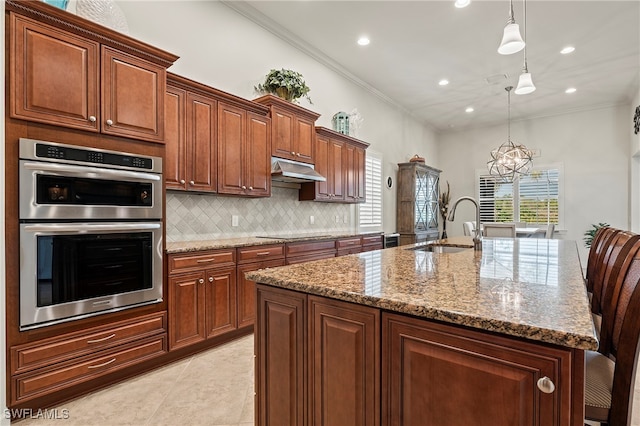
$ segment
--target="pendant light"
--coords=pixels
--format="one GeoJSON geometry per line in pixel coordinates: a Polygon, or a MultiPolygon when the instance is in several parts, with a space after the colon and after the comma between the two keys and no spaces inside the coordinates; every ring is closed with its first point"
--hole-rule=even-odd
{"type": "Polygon", "coordinates": [[[505,27],[502,40],[498,49],[498,53],[505,55],[512,54],[518,52],[524,48],[525,44],[520,34],[519,25],[515,23],[515,20],[513,14],[513,9],[512,0],[510,0],[509,18],[505,27]]]}
{"type": "MultiPolygon", "coordinates": [[[[527,94],[531,93],[536,90],[536,88],[532,81],[532,77],[528,70],[527,58],[526,53],[526,45],[525,43],[524,51],[524,63],[522,72],[519,78],[518,84],[514,92],[519,95],[527,94]]],[[[523,0],[524,6],[524,33],[525,41],[526,43],[526,0],[523,0]]]]}
{"type": "Polygon", "coordinates": [[[497,148],[491,151],[489,160],[487,163],[489,174],[501,182],[513,182],[516,176],[528,174],[532,166],[532,153],[523,145],[517,145],[513,143],[510,137],[510,93],[513,88],[511,85],[505,88],[508,94],[508,139],[497,148]]]}

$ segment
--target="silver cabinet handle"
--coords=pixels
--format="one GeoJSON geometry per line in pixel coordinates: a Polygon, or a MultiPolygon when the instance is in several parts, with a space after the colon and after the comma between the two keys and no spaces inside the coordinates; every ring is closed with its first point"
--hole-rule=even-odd
{"type": "Polygon", "coordinates": [[[253,187],[251,186],[249,186],[249,190],[253,190],[253,187]]]}
{"type": "Polygon", "coordinates": [[[108,126],[112,126],[113,125],[113,121],[111,119],[107,119],[106,122],[106,123],[108,126]]]}
{"type": "Polygon", "coordinates": [[[96,122],[96,117],[92,115],[93,116],[89,116],[89,118],[88,118],[90,122],[96,122]]]}
{"type": "Polygon", "coordinates": [[[183,179],[181,179],[180,182],[180,184],[185,184],[185,180],[183,179]]]}
{"type": "Polygon", "coordinates": [[[244,190],[245,190],[248,188],[244,185],[243,185],[240,187],[244,190]]]}
{"type": "Polygon", "coordinates": [[[98,343],[106,341],[116,336],[116,334],[114,333],[110,335],[103,338],[92,340],[88,340],[87,343],[98,343]]]}
{"type": "Polygon", "coordinates": [[[296,153],[296,154],[299,158],[301,155],[300,153],[296,153]]]}
{"type": "Polygon", "coordinates": [[[537,381],[537,388],[544,393],[550,394],[554,392],[555,390],[555,386],[553,382],[549,377],[546,376],[541,378],[537,381]]]}
{"type": "Polygon", "coordinates": [[[195,185],[195,183],[192,179],[189,183],[191,184],[189,185],[195,185]]]}
{"type": "Polygon", "coordinates": [[[209,282],[213,282],[214,280],[215,279],[211,276],[208,278],[209,282]]]}
{"type": "Polygon", "coordinates": [[[202,284],[203,282],[204,284],[204,279],[200,278],[198,281],[198,283],[202,284]]]}
{"type": "Polygon", "coordinates": [[[89,369],[93,369],[103,367],[108,365],[116,361],[116,359],[115,357],[110,360],[104,363],[96,365],[92,365],[88,366],[89,369]]]}
{"type": "Polygon", "coordinates": [[[295,157],[296,153],[292,151],[291,154],[292,155],[294,155],[295,157]]]}
{"type": "Polygon", "coordinates": [[[149,173],[110,169],[62,164],[25,162],[23,166],[25,169],[34,171],[35,173],[50,172],[58,176],[87,177],[88,174],[92,174],[91,178],[99,178],[117,180],[131,180],[147,182],[148,181],[160,181],[161,177],[155,174],[149,173]]]}

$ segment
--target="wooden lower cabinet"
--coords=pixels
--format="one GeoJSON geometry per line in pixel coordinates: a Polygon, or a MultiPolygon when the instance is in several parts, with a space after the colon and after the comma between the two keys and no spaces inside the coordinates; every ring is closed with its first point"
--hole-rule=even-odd
{"type": "Polygon", "coordinates": [[[237,270],[237,316],[238,328],[241,328],[254,325],[256,312],[256,301],[255,292],[256,294],[255,282],[246,279],[244,273],[260,269],[273,267],[284,266],[285,262],[284,258],[281,259],[238,265],[237,270]]]}
{"type": "Polygon", "coordinates": [[[582,426],[584,417],[584,356],[582,350],[565,348],[389,312],[374,308],[264,285],[257,283],[256,354],[257,425],[374,425],[465,426],[469,425],[582,426]],[[545,394],[538,386],[540,380],[553,382],[555,390],[545,394]]]}

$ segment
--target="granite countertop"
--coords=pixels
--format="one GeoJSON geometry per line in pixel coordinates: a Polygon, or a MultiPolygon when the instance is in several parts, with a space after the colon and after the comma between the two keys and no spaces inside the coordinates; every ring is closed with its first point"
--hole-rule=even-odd
{"type": "Polygon", "coordinates": [[[287,242],[334,239],[365,235],[382,235],[381,232],[364,233],[344,232],[330,232],[297,234],[282,232],[277,235],[267,234],[260,236],[229,238],[210,240],[182,241],[166,243],[166,251],[168,254],[192,252],[198,251],[253,246],[260,245],[279,244],[287,242]]]}
{"type": "MultiPolygon", "coordinates": [[[[517,239],[500,239],[484,238],[482,252],[475,252],[471,249],[450,253],[435,253],[414,249],[426,245],[405,246],[251,272],[246,275],[249,279],[269,285],[361,304],[480,329],[573,348],[594,350],[598,347],[575,241],[527,238],[517,239]]],[[[436,244],[463,247],[472,247],[471,237],[459,237],[440,241],[436,244]]]]}

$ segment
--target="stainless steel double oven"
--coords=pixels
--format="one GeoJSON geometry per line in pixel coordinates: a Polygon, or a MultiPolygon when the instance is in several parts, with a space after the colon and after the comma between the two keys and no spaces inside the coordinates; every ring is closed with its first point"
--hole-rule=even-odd
{"type": "Polygon", "coordinates": [[[19,168],[20,260],[20,325],[23,330],[162,301],[162,225],[163,199],[162,158],[26,139],[21,139],[19,168]]]}

